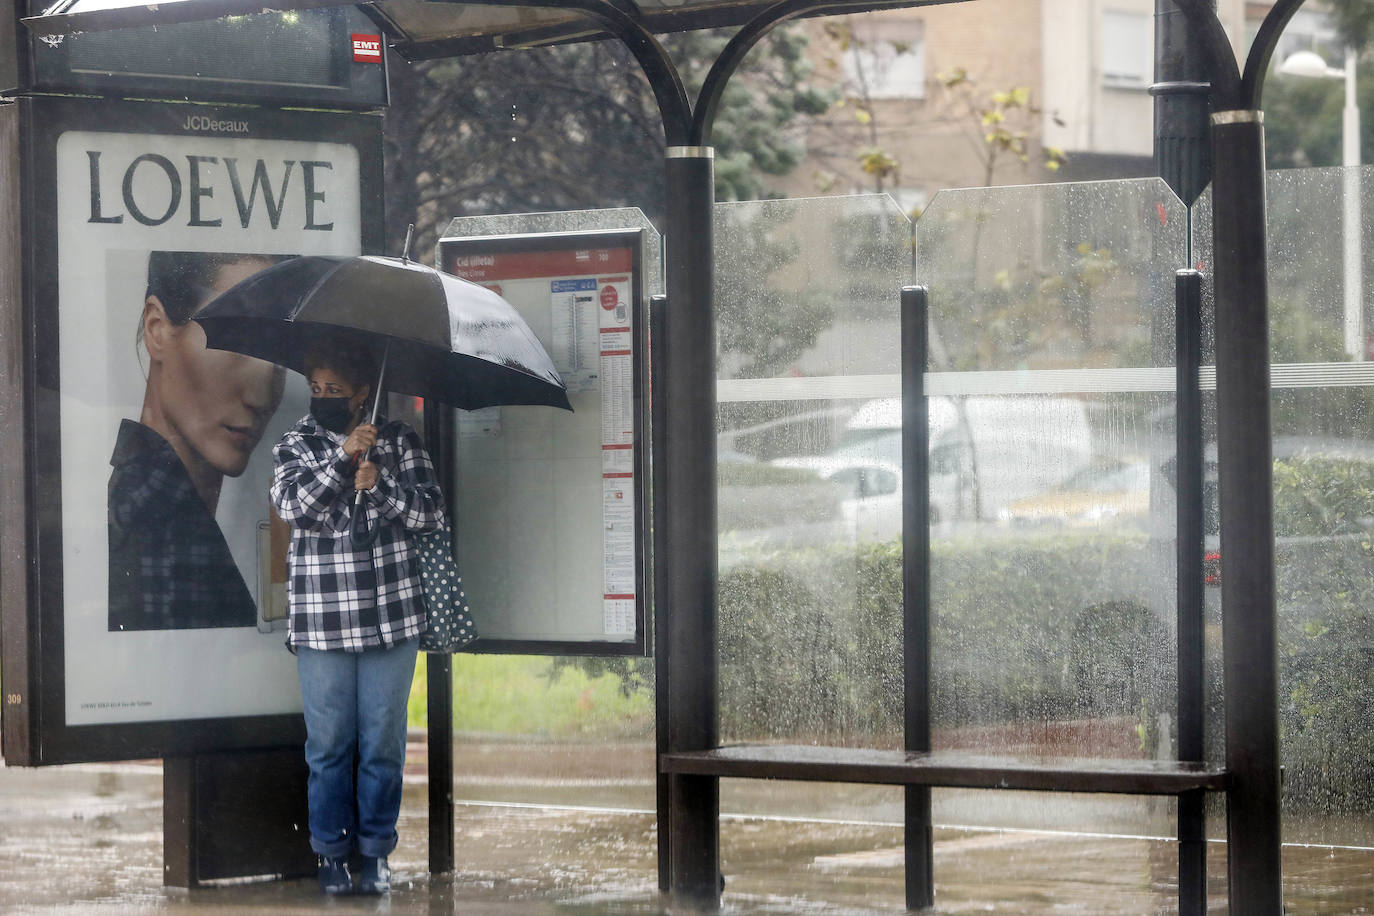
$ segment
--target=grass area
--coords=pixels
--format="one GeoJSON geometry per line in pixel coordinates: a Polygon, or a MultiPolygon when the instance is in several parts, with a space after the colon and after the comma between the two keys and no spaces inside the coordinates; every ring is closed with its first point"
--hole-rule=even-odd
{"type": "MultiPolygon", "coordinates": [[[[654,707],[653,696],[643,692],[627,698],[619,690],[619,679],[610,674],[592,678],[578,668],[565,667],[551,680],[552,659],[541,656],[482,655],[458,653],[453,658],[453,693],[454,729],[459,732],[504,735],[522,738],[593,738],[606,739],[652,736],[654,707]]],[[[427,724],[426,655],[420,654],[408,706],[409,725],[422,728],[427,724]]]]}

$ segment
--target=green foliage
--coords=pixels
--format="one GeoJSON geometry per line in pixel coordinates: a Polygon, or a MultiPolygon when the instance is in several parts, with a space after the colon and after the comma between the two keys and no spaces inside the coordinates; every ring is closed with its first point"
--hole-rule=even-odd
{"type": "Polygon", "coordinates": [[[1275,498],[1274,508],[1275,530],[1280,537],[1343,535],[1364,532],[1374,523],[1374,462],[1344,460],[1321,457],[1300,457],[1275,461],[1273,473],[1275,498]]]}
{"type": "MultiPolygon", "coordinates": [[[[952,726],[1099,715],[1132,716],[1145,700],[1158,709],[1157,672],[1140,661],[1161,643],[1156,623],[1144,608],[1101,608],[1097,585],[1110,567],[1126,577],[1141,574],[1143,535],[1121,534],[940,541],[933,547],[932,606],[932,705],[937,723],[952,726]],[[1083,652],[1101,648],[1111,658],[1092,668],[1069,637],[1076,625],[1094,640],[1083,652]],[[1109,632],[1098,639],[1094,627],[1109,632]]],[[[720,579],[720,616],[722,729],[731,738],[789,737],[833,743],[852,741],[894,746],[902,740],[902,578],[900,545],[894,543],[797,554],[729,572],[720,579]]]]}
{"type": "Polygon", "coordinates": [[[1269,309],[1270,359],[1276,363],[1297,363],[1342,361],[1346,359],[1341,331],[1332,321],[1323,321],[1313,314],[1313,309],[1292,299],[1275,297],[1271,299],[1269,309]]]}
{"type": "MultiPolygon", "coordinates": [[[[717,109],[712,142],[715,147],[715,183],[717,200],[745,200],[768,196],[762,176],[787,174],[805,158],[806,149],[799,126],[808,118],[825,113],[837,95],[834,91],[811,83],[815,71],[806,53],[808,40],[804,32],[792,26],[772,30],[748,55],[728,84],[717,109]]],[[[716,29],[674,33],[661,39],[670,56],[678,65],[690,98],[698,94],[710,67],[731,38],[734,30],[716,29]]]]}
{"type": "MultiPolygon", "coordinates": [[[[937,74],[936,79],[944,94],[944,103],[950,110],[954,119],[982,141],[972,145],[983,168],[983,186],[993,186],[998,162],[1010,157],[1025,167],[1030,166],[1035,149],[1034,140],[1041,111],[1033,102],[1031,88],[1022,86],[988,92],[979,89],[976,81],[963,67],[955,67],[937,74]]],[[[1039,150],[1039,163],[1048,171],[1058,171],[1068,160],[1064,151],[1055,147],[1044,147],[1039,150]]]]}
{"type": "Polygon", "coordinates": [[[1374,42],[1374,6],[1366,0],[1326,0],[1325,5],[1333,19],[1336,30],[1346,44],[1359,49],[1364,49],[1374,42]]]}
{"type": "Polygon", "coordinates": [[[881,147],[869,146],[861,148],[858,152],[857,157],[861,171],[877,179],[877,187],[882,188],[885,180],[895,178],[898,173],[900,164],[897,159],[881,147]]]}
{"type": "MultiPolygon", "coordinates": [[[[455,730],[466,733],[567,739],[584,738],[613,739],[651,735],[653,723],[652,679],[642,682],[623,678],[609,665],[598,671],[564,665],[555,667],[547,657],[488,655],[457,653],[453,658],[453,717],[455,730]]],[[[423,728],[427,716],[425,656],[420,656],[409,702],[409,725],[423,728]]]]}
{"type": "Polygon", "coordinates": [[[551,661],[548,676],[550,683],[556,682],[568,668],[576,669],[593,681],[609,677],[618,681],[620,694],[627,699],[635,699],[647,691],[653,691],[655,663],[651,657],[553,657],[551,661]]]}
{"type": "MultiPolygon", "coordinates": [[[[397,60],[391,71],[393,101],[386,118],[388,237],[399,247],[407,222],[417,224],[416,251],[429,251],[436,233],[451,217],[469,214],[637,206],[657,220],[663,211],[662,162],[664,139],[658,106],[638,64],[621,43],[603,41],[410,63],[397,60]]],[[[805,156],[803,124],[828,108],[833,95],[813,82],[805,33],[794,26],[777,29],[755,48],[730,81],[717,112],[714,131],[716,194],[722,201],[764,196],[764,176],[790,172],[805,156]]],[[[730,35],[729,31],[707,30],[666,35],[663,42],[693,95],[730,35]]]]}
{"type": "Polygon", "coordinates": [[[776,279],[795,267],[801,254],[793,219],[797,212],[797,203],[781,201],[762,208],[755,206],[743,211],[723,211],[717,216],[716,263],[717,344],[722,367],[729,377],[748,378],[770,377],[784,371],[814,345],[820,333],[832,326],[836,305],[818,290],[808,287],[790,288],[776,279]]]}
{"type": "Polygon", "coordinates": [[[1280,610],[1280,717],[1286,778],[1284,791],[1291,804],[1334,815],[1374,811],[1374,621],[1374,539],[1369,530],[1374,521],[1374,469],[1369,462],[1322,459],[1299,459],[1275,462],[1275,525],[1279,533],[1277,593],[1280,610]],[[1305,549],[1302,540],[1287,545],[1284,532],[1297,536],[1331,533],[1305,549]]]}
{"type": "Polygon", "coordinates": [[[773,568],[746,568],[724,576],[720,584],[719,623],[719,665],[727,680],[720,693],[721,716],[728,735],[747,723],[751,734],[766,738],[822,734],[828,724],[844,718],[840,680],[834,675],[842,653],[836,619],[817,611],[817,597],[806,579],[792,570],[773,568]]]}
{"type": "MultiPolygon", "coordinates": [[[[1292,76],[1274,73],[1267,78],[1264,91],[1266,158],[1270,168],[1295,168],[1337,166],[1342,164],[1342,112],[1344,105],[1344,86],[1341,80],[1292,76]]],[[[1374,76],[1368,63],[1364,63],[1357,72],[1357,102],[1363,111],[1374,109],[1374,76]]],[[[1361,147],[1365,150],[1374,149],[1374,119],[1366,117],[1361,120],[1361,147]]],[[[1364,6],[1374,11],[1374,5],[1364,0],[1364,6]]],[[[1332,57],[1332,63],[1340,67],[1340,60],[1332,57]]]]}
{"type": "MultiPolygon", "coordinates": [[[[1107,717],[1134,717],[1143,754],[1155,753],[1159,712],[1172,709],[1174,649],[1166,622],[1133,599],[1100,600],[1095,584],[1114,576],[1125,580],[1140,572],[1148,546],[1142,535],[1118,534],[936,542],[932,559],[932,710],[937,727],[1107,717]]],[[[816,553],[724,576],[721,585],[721,686],[723,730],[731,741],[769,738],[898,746],[902,730],[901,553],[897,544],[816,553]],[[805,716],[806,704],[815,701],[815,715],[805,716]]],[[[1288,804],[1340,814],[1374,810],[1374,614],[1374,543],[1356,534],[1279,551],[1281,721],[1288,804]]],[[[1374,476],[1363,468],[1339,470],[1333,462],[1285,461],[1276,477],[1276,502],[1281,508],[1311,503],[1313,491],[1332,491],[1344,504],[1334,519],[1374,516],[1374,476]]]]}
{"type": "Polygon", "coordinates": [[[962,214],[962,225],[951,225],[951,238],[940,240],[945,247],[970,242],[973,254],[967,263],[971,283],[943,290],[947,302],[940,307],[945,314],[968,314],[971,319],[961,325],[941,327],[948,367],[967,370],[1017,366],[1032,355],[1049,352],[1078,353],[1085,362],[1091,362],[1094,349],[1114,358],[1130,341],[1095,338],[1094,333],[1105,336],[1112,326],[1093,320],[1132,275],[1133,264],[1122,264],[1114,249],[1083,240],[1072,248],[1073,254],[1058,263],[1046,263],[1026,249],[988,244],[984,237],[984,223],[996,215],[983,211],[962,214]]]}
{"type": "Polygon", "coordinates": [[[1333,814],[1352,814],[1374,810],[1374,729],[1371,724],[1374,696],[1374,619],[1367,613],[1346,613],[1335,614],[1329,621],[1312,621],[1288,636],[1282,661],[1281,719],[1284,729],[1285,792],[1291,803],[1333,814]]]}

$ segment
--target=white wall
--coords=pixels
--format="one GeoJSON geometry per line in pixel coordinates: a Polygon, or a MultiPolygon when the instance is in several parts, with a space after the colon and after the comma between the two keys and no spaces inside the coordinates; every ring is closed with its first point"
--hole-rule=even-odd
{"type": "MultiPolygon", "coordinates": [[[[1154,0],[1043,0],[1044,8],[1042,43],[1045,51],[1042,96],[1044,103],[1044,143],[1069,151],[1143,155],[1152,153],[1153,101],[1147,90],[1153,79],[1153,36],[1154,0]],[[1136,82],[1123,74],[1138,71],[1139,60],[1124,60],[1128,54],[1144,55],[1145,71],[1136,82]],[[1133,20],[1140,27],[1138,42],[1133,42],[1123,34],[1133,20]],[[1116,46],[1104,46],[1104,21],[1117,40],[1116,46]]],[[[1218,0],[1218,13],[1235,47],[1244,42],[1244,0],[1218,0]]]]}

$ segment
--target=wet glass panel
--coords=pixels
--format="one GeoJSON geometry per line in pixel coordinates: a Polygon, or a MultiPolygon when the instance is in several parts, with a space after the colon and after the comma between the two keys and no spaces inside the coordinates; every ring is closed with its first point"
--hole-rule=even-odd
{"type": "Polygon", "coordinates": [[[720,693],[722,734],[725,741],[782,740],[839,745],[900,744],[900,645],[885,638],[900,632],[901,596],[900,537],[901,507],[900,426],[900,288],[911,281],[910,221],[886,194],[851,197],[717,204],[716,211],[716,297],[719,356],[718,408],[720,693]],[[865,405],[884,414],[873,422],[861,421],[865,405]]]}
{"type": "MultiPolygon", "coordinates": [[[[1374,564],[1374,374],[1371,369],[1365,297],[1374,214],[1366,203],[1374,193],[1374,168],[1278,170],[1267,176],[1269,327],[1271,357],[1275,550],[1279,651],[1279,707],[1284,785],[1284,840],[1368,847],[1374,840],[1374,767],[1369,735],[1374,734],[1374,688],[1368,674],[1374,661],[1374,619],[1370,613],[1374,564]]],[[[1210,189],[1195,206],[1198,260],[1210,265],[1212,210],[1210,189]]],[[[1216,527],[1211,527],[1208,542],[1219,546],[1216,527]]]]}
{"type": "MultiPolygon", "coordinates": [[[[917,279],[930,290],[932,341],[929,373],[932,531],[932,712],[935,747],[996,753],[1079,757],[1172,758],[1174,745],[1176,606],[1173,467],[1173,273],[1185,260],[1186,211],[1162,182],[1148,180],[941,192],[917,223],[917,279]]],[[[970,822],[1001,822],[994,801],[970,822]]]]}
{"type": "Polygon", "coordinates": [[[1172,365],[1172,294],[1174,270],[1183,265],[1186,211],[1163,182],[1148,180],[942,191],[917,223],[917,279],[931,289],[931,370],[944,371],[1163,367],[1172,365]]]}
{"type": "MultiPolygon", "coordinates": [[[[647,811],[654,809],[654,699],[652,658],[568,658],[537,655],[489,655],[462,653],[453,656],[455,755],[454,795],[460,802],[459,815],[483,829],[506,830],[506,805],[543,805],[555,810],[568,805],[647,811]]],[[[455,238],[636,228],[644,229],[642,259],[646,297],[663,291],[659,235],[639,209],[622,209],[468,217],[452,220],[440,237],[455,238]]],[[[462,426],[482,412],[461,415],[456,491],[461,516],[465,500],[489,499],[473,481],[473,468],[463,469],[462,454],[476,454],[473,438],[462,439],[462,426]]],[[[616,835],[614,841],[637,861],[653,858],[652,836],[636,833],[629,842],[616,835]]],[[[411,698],[412,722],[422,723],[426,693],[423,669],[417,676],[411,698]]],[[[478,555],[474,547],[464,552],[465,538],[482,534],[460,530],[459,557],[478,555]]],[[[576,870],[575,858],[560,850],[554,857],[576,870]]],[[[604,836],[600,826],[590,826],[590,835],[604,836]]],[[[601,824],[605,818],[589,813],[590,823],[601,824]]],[[[546,408],[505,408],[509,411],[542,411],[546,408]]],[[[474,605],[473,614],[481,628],[481,609],[474,605]]],[[[499,868],[517,868],[512,859],[499,868]]]]}

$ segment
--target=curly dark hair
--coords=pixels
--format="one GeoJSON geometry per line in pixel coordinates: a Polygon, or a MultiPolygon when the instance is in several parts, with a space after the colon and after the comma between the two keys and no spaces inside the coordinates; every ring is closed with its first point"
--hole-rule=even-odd
{"type": "MultiPolygon", "coordinates": [[[[328,369],[339,375],[356,390],[366,386],[375,387],[378,370],[378,362],[371,348],[364,343],[343,335],[332,335],[315,341],[307,350],[304,363],[307,379],[318,369],[328,369]]],[[[375,396],[376,392],[372,391],[370,396],[375,396]]]]}

